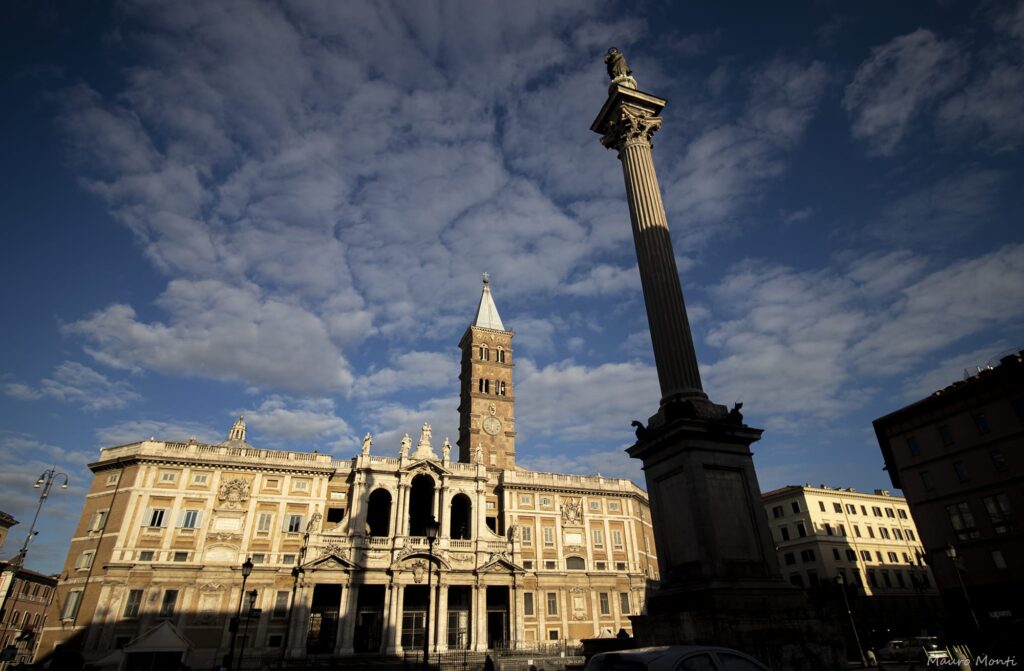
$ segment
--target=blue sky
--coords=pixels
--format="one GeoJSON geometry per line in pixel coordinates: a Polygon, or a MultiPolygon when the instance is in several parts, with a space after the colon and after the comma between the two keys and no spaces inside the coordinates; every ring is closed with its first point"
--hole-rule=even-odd
{"type": "Polygon", "coordinates": [[[223,440],[235,415],[245,412],[254,446],[353,455],[364,432],[374,432],[376,453],[397,453],[401,435],[429,421],[437,438],[457,437],[457,343],[475,309],[486,270],[504,323],[515,331],[518,458],[528,468],[643,477],[626,455],[631,421],[654,413],[658,396],[619,163],[588,128],[606,96],[605,49],[623,48],[641,89],[669,100],[654,150],[706,389],[718,403],[744,402],[746,419],[767,431],[754,450],[762,490],[806,481],[868,490],[889,485],[870,422],[1024,343],[1023,147],[1024,139],[1024,10],[1020,3],[794,3],[782,12],[773,3],[535,2],[56,3],[21,0],[1,9],[3,68],[0,297],[8,323],[0,333],[0,507],[22,520],[2,554],[16,552],[32,516],[35,476],[54,462],[71,476],[73,487],[50,498],[29,565],[57,571],[99,447],[145,438],[223,440]]]}

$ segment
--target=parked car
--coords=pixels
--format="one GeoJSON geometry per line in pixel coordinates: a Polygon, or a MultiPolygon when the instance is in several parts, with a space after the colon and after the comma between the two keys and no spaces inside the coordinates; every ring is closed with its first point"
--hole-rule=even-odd
{"type": "Polygon", "coordinates": [[[892,661],[896,659],[897,652],[903,648],[906,644],[905,639],[895,639],[889,641],[878,649],[877,656],[879,660],[892,661]]]}
{"type": "Polygon", "coordinates": [[[925,662],[937,659],[949,659],[948,653],[935,637],[913,637],[905,640],[901,646],[894,651],[894,658],[901,662],[925,662]]]}
{"type": "Polygon", "coordinates": [[[768,667],[750,656],[732,649],[709,646],[659,646],[596,654],[588,662],[584,671],[769,671],[768,667]]]}

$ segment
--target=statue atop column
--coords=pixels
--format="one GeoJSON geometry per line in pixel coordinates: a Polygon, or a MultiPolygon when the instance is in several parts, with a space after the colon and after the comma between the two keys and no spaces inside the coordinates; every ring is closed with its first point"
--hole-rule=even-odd
{"type": "Polygon", "coordinates": [[[610,47],[606,55],[604,61],[607,67],[608,74],[611,80],[611,88],[620,85],[636,90],[637,85],[635,80],[632,76],[632,72],[629,68],[624,55],[620,50],[615,47],[610,47]]]}

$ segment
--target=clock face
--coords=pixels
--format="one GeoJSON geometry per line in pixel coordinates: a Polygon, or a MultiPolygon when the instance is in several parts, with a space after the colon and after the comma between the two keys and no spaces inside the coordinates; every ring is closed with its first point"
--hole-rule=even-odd
{"type": "Polygon", "coordinates": [[[481,426],[484,431],[492,436],[497,434],[501,430],[502,426],[500,420],[492,415],[483,419],[481,426]]]}

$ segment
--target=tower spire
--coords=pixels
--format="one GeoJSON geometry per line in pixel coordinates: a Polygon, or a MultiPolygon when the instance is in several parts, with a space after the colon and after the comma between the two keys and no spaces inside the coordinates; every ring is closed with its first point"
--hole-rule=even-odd
{"type": "Polygon", "coordinates": [[[489,287],[490,281],[489,273],[484,272],[482,276],[483,282],[482,292],[477,312],[477,316],[472,325],[478,327],[502,331],[506,330],[499,315],[489,287]]]}

